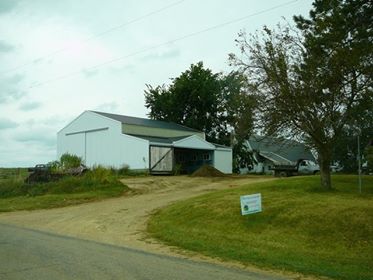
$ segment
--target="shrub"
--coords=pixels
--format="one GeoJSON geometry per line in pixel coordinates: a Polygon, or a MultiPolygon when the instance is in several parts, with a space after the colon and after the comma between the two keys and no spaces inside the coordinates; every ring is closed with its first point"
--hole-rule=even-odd
{"type": "Polygon", "coordinates": [[[67,153],[66,153],[62,155],[60,159],[60,167],[65,170],[78,167],[82,164],[82,158],[77,156],[78,155],[74,155],[67,153]]]}
{"type": "Polygon", "coordinates": [[[58,173],[59,169],[61,168],[61,164],[60,161],[56,160],[54,161],[52,161],[47,164],[47,165],[50,169],[52,173],[58,173]]]}
{"type": "Polygon", "coordinates": [[[115,177],[112,170],[110,169],[104,168],[103,166],[99,165],[95,166],[91,169],[91,170],[87,172],[86,176],[93,181],[97,182],[98,183],[107,183],[113,180],[114,176],[115,177]]]}

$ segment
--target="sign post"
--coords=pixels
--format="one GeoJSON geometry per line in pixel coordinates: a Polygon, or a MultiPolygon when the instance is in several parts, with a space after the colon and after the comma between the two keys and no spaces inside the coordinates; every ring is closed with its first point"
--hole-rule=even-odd
{"type": "Polygon", "coordinates": [[[260,212],[262,211],[261,198],[261,194],[259,193],[256,194],[240,196],[241,208],[241,213],[242,215],[246,215],[260,212]]]}

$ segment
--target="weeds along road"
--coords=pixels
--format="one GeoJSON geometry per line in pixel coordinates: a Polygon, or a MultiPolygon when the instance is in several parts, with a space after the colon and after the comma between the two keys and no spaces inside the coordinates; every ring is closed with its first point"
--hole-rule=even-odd
{"type": "MultiPolygon", "coordinates": [[[[203,194],[211,191],[238,187],[242,185],[264,181],[275,180],[270,177],[220,178],[208,178],[180,176],[154,177],[150,176],[124,179],[123,183],[128,185],[133,190],[131,195],[68,207],[46,210],[24,211],[5,213],[0,213],[0,224],[9,224],[56,234],[120,246],[153,253],[192,259],[196,261],[206,261],[220,263],[219,261],[196,254],[182,251],[169,247],[149,238],[146,234],[146,226],[148,218],[153,211],[174,202],[203,194]]],[[[4,246],[9,249],[11,255],[11,249],[6,245],[8,241],[3,236],[4,227],[1,227],[1,238],[4,246]]],[[[51,248],[42,248],[47,251],[41,255],[47,255],[55,249],[51,248]]],[[[72,242],[73,239],[57,239],[60,242],[72,242]]],[[[22,231],[25,239],[34,242],[34,240],[25,238],[30,232],[22,231]]],[[[143,263],[143,267],[151,264],[155,260],[148,259],[149,263],[143,263]]],[[[194,278],[184,277],[183,279],[211,279],[209,278],[194,278]]],[[[24,249],[34,245],[24,243],[24,249]]],[[[83,258],[81,262],[90,256],[76,255],[83,258]]],[[[127,278],[130,279],[156,279],[152,277],[148,278],[127,278]]],[[[271,278],[244,278],[248,279],[273,279],[271,278]]],[[[217,279],[241,279],[239,278],[213,278],[217,279]]],[[[37,232],[32,232],[33,236],[37,236],[37,232]]],[[[87,249],[86,253],[94,254],[87,249]]],[[[61,245],[56,244],[57,247],[62,249],[61,245]]],[[[176,266],[172,262],[169,266],[176,266]]],[[[94,245],[81,245],[85,247],[94,245]]],[[[254,267],[249,269],[255,271],[254,267]]],[[[0,248],[2,253],[4,248],[0,248]]],[[[74,254],[84,254],[75,252],[74,254]]],[[[61,257],[63,262],[65,257],[61,257]]],[[[128,250],[132,252],[139,252],[128,250]]]]}
{"type": "Polygon", "coordinates": [[[36,279],[40,280],[47,279],[97,279],[101,280],[110,279],[204,279],[208,280],[231,279],[257,279],[266,280],[275,279],[270,276],[266,276],[207,263],[200,263],[179,258],[158,255],[121,247],[52,234],[0,224],[0,279],[36,279]]]}

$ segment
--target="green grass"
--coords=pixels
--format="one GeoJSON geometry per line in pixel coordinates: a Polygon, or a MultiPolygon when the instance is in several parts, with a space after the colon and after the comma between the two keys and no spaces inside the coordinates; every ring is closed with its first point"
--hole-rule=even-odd
{"type": "Polygon", "coordinates": [[[14,178],[23,179],[26,177],[27,177],[27,168],[1,168],[0,166],[0,182],[5,179],[10,179],[14,178]]]}
{"type": "Polygon", "coordinates": [[[280,179],[275,181],[247,186],[232,190],[221,191],[182,201],[160,210],[152,217],[148,225],[148,230],[151,235],[162,240],[168,244],[227,260],[233,260],[248,264],[254,264],[261,267],[299,272],[305,274],[323,276],[338,279],[373,279],[373,186],[373,176],[363,177],[363,194],[357,194],[357,176],[336,175],[333,180],[335,190],[327,192],[319,188],[319,177],[315,176],[280,179]],[[239,195],[262,193],[263,212],[242,217],[240,213],[239,195]]]}
{"type": "Polygon", "coordinates": [[[0,212],[14,211],[19,210],[29,210],[61,207],[88,202],[95,201],[111,197],[116,197],[121,195],[129,189],[119,181],[118,177],[107,170],[100,168],[86,173],[82,176],[78,177],[67,176],[58,181],[46,183],[32,184],[25,184],[22,178],[14,177],[10,179],[4,179],[0,180],[0,212]]]}

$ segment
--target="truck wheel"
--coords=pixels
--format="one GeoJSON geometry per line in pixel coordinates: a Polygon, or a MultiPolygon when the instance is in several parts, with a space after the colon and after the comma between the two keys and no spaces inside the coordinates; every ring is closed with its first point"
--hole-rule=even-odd
{"type": "Polygon", "coordinates": [[[282,170],[279,174],[280,177],[287,177],[287,172],[283,171],[282,170]]]}

